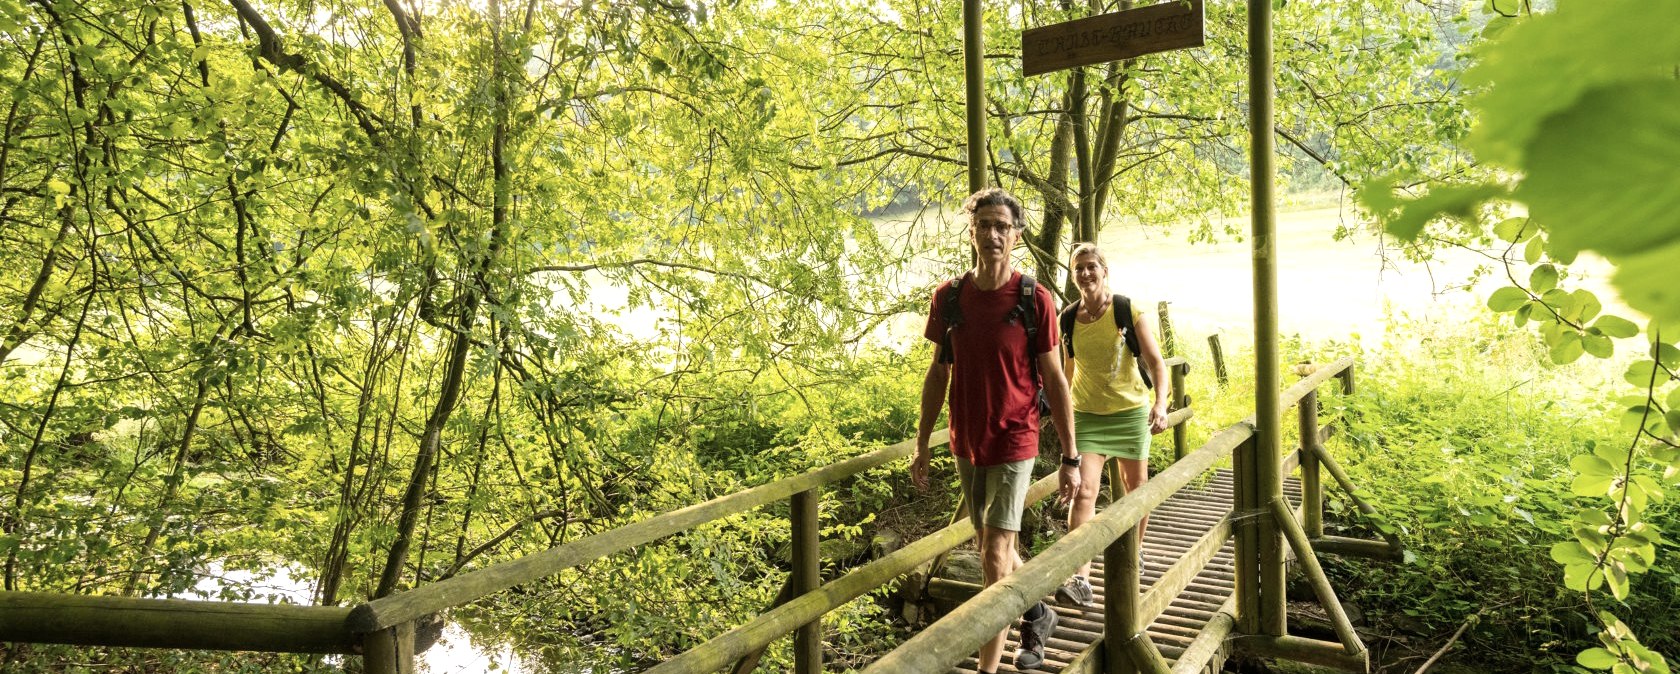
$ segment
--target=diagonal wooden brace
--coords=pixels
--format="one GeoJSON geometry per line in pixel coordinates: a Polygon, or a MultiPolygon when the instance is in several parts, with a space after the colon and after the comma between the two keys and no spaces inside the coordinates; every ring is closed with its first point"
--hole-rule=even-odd
{"type": "Polygon", "coordinates": [[[1271,502],[1272,513],[1301,564],[1309,582],[1330,618],[1339,640],[1348,654],[1357,655],[1365,652],[1366,648],[1354,630],[1315,554],[1300,524],[1296,521],[1286,500],[1278,497],[1271,502]]]}

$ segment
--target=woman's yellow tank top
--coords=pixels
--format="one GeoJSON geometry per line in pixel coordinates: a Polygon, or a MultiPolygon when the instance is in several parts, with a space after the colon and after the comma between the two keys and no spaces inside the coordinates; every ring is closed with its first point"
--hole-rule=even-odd
{"type": "MultiPolygon", "coordinates": [[[[1073,329],[1074,371],[1070,386],[1076,411],[1105,415],[1140,407],[1148,403],[1148,391],[1142,382],[1134,356],[1126,347],[1112,317],[1106,313],[1090,324],[1075,320],[1073,329]]],[[[1133,300],[1131,322],[1134,326],[1142,313],[1143,303],[1133,300]]],[[[1111,303],[1109,311],[1116,309],[1111,303]]]]}

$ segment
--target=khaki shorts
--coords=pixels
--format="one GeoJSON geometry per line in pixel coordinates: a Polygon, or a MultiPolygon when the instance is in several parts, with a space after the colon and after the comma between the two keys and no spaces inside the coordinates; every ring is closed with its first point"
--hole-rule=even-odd
{"type": "Polygon", "coordinates": [[[956,462],[963,491],[969,502],[969,517],[977,532],[982,528],[1016,532],[1020,529],[1025,497],[1032,480],[1032,470],[1036,459],[1030,458],[1015,462],[990,466],[977,467],[958,456],[956,462]]]}

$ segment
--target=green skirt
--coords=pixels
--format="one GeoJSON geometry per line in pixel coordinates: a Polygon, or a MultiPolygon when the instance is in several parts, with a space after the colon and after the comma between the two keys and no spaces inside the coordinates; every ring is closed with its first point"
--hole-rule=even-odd
{"type": "Polygon", "coordinates": [[[1101,415],[1076,411],[1074,416],[1077,448],[1082,453],[1091,453],[1136,460],[1147,460],[1152,436],[1148,428],[1148,406],[1141,406],[1107,415],[1101,415]]]}

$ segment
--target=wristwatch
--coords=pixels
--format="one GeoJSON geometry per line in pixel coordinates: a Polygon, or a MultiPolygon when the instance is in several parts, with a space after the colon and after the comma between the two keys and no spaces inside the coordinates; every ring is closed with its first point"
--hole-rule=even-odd
{"type": "Polygon", "coordinates": [[[1071,458],[1065,456],[1061,457],[1062,466],[1075,467],[1079,467],[1081,464],[1081,457],[1077,456],[1071,458]]]}

